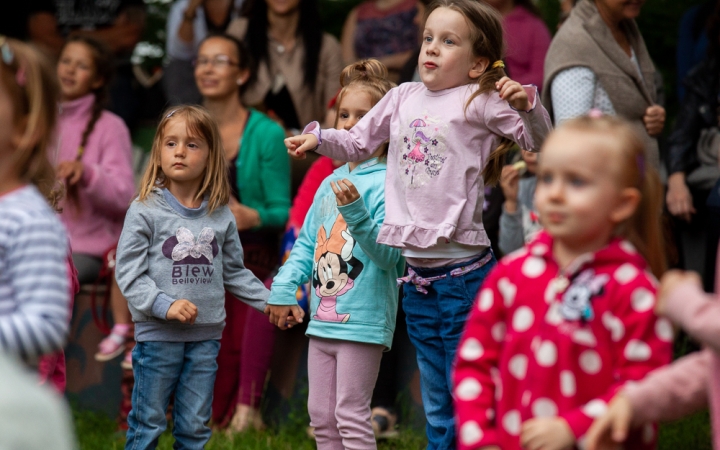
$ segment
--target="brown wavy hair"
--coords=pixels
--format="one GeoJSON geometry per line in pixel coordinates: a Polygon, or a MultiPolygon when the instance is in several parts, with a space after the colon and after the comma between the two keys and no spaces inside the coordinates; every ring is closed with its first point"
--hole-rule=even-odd
{"type": "Polygon", "coordinates": [[[63,193],[61,185],[56,181],[54,169],[48,157],[48,150],[53,140],[53,132],[57,117],[57,104],[59,97],[59,91],[56,74],[52,65],[43,54],[31,46],[11,38],[0,38],[0,43],[8,46],[13,56],[10,62],[0,61],[0,82],[10,97],[14,109],[13,126],[24,129],[23,134],[10,162],[3,169],[15,170],[24,182],[29,182],[36,186],[53,208],[57,208],[58,203],[63,193]]]}
{"type": "MultiPolygon", "coordinates": [[[[340,81],[341,89],[337,97],[335,108],[336,112],[339,110],[343,97],[349,89],[361,89],[370,95],[373,106],[379,102],[396,84],[388,79],[388,71],[385,65],[376,59],[365,59],[349,65],[344,68],[340,76],[340,81]]],[[[385,142],[382,157],[386,157],[388,150],[388,144],[385,142]]],[[[336,114],[334,126],[337,128],[339,116],[336,114]]]]}
{"type": "MultiPolygon", "coordinates": [[[[472,102],[477,96],[496,91],[495,85],[506,73],[502,67],[493,67],[493,63],[503,59],[505,52],[505,44],[503,35],[502,18],[495,8],[477,0],[435,0],[427,9],[425,19],[435,10],[439,8],[447,8],[458,12],[464,17],[470,30],[470,39],[472,43],[472,52],[475,57],[483,57],[489,60],[489,67],[475,80],[479,87],[470,97],[465,106],[466,112],[472,102]]],[[[509,139],[502,137],[499,146],[491,152],[482,173],[485,185],[494,185],[499,181],[506,155],[514,143],[509,139]]]]}
{"type": "Polygon", "coordinates": [[[161,154],[165,130],[169,121],[174,120],[185,120],[187,130],[189,135],[201,138],[208,144],[209,152],[206,170],[195,200],[201,199],[207,195],[208,199],[208,210],[211,212],[217,208],[228,203],[230,194],[230,187],[227,172],[227,165],[221,137],[217,124],[206,109],[200,106],[182,105],[169,108],[163,113],[154,138],[149,162],[140,183],[139,200],[144,201],[156,187],[163,188],[167,186],[167,180],[161,166],[161,154]]]}
{"type": "Polygon", "coordinates": [[[642,140],[631,126],[625,120],[611,116],[596,118],[585,116],[563,122],[558,130],[573,130],[585,133],[592,133],[602,137],[602,142],[611,148],[620,150],[619,154],[622,159],[619,165],[622,169],[618,182],[622,187],[633,187],[638,189],[641,195],[641,200],[634,214],[616,228],[615,235],[623,237],[632,243],[648,263],[653,274],[658,278],[668,269],[664,243],[661,218],[663,203],[663,188],[658,174],[654,167],[648,163],[645,147],[642,140]]]}

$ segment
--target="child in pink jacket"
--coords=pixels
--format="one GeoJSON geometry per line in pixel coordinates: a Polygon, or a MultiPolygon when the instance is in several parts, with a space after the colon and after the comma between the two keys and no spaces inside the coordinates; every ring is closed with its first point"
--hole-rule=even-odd
{"type": "MultiPolygon", "coordinates": [[[[675,420],[710,406],[713,432],[713,448],[720,449],[720,365],[720,304],[716,295],[703,292],[701,278],[693,272],[670,271],[662,278],[656,310],[684,329],[693,337],[706,345],[701,352],[693,353],[677,360],[672,365],[655,370],[639,383],[628,386],[613,399],[606,414],[596,420],[588,434],[588,450],[609,448],[625,440],[630,427],[636,427],[650,422],[675,420]]],[[[716,292],[720,292],[720,263],[716,277],[716,292]]],[[[717,256],[720,262],[720,248],[717,256]]]]}

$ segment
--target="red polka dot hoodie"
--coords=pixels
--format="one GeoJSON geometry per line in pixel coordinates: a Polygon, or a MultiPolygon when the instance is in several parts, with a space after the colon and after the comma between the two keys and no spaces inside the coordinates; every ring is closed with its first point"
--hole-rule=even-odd
{"type": "MultiPolygon", "coordinates": [[[[671,361],[673,333],[670,323],[654,314],[656,280],[647,270],[645,261],[628,241],[616,239],[598,252],[579,257],[565,270],[561,271],[551,252],[553,238],[543,231],[524,248],[504,258],[489,275],[478,294],[458,350],[454,375],[454,391],[459,450],[474,449],[496,444],[504,450],[521,449],[519,437],[522,423],[533,418],[559,416],[567,422],[581,449],[584,435],[594,419],[605,412],[608,402],[624,383],[643,378],[647,373],[671,361]]],[[[655,449],[655,428],[650,426],[630,436],[625,448],[640,449],[655,449]]]]}

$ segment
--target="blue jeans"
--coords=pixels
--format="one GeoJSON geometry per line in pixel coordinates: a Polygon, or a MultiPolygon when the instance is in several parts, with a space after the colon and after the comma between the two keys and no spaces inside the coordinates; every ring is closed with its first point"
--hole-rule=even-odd
{"type": "Polygon", "coordinates": [[[132,396],[132,408],[128,418],[128,426],[126,450],[143,450],[156,448],[159,437],[167,427],[166,412],[170,398],[174,393],[173,423],[174,449],[203,449],[212,434],[207,424],[210,420],[213,391],[217,367],[216,360],[220,346],[218,339],[194,342],[162,342],[154,341],[138,342],[132,353],[134,376],[135,380],[132,396]]]}
{"type": "Polygon", "coordinates": [[[453,405],[451,394],[452,386],[451,372],[459,340],[464,329],[466,318],[472,306],[477,292],[489,272],[497,264],[494,257],[483,266],[473,271],[454,277],[449,274],[451,270],[468,265],[488,254],[484,253],[477,259],[459,264],[434,268],[412,268],[420,277],[427,278],[448,274],[444,279],[433,281],[431,285],[426,286],[427,294],[420,293],[413,284],[407,283],[403,285],[403,308],[406,315],[407,328],[410,339],[417,350],[417,360],[421,381],[421,394],[427,422],[426,430],[429,450],[439,449],[444,450],[455,448],[455,431],[453,405]]]}

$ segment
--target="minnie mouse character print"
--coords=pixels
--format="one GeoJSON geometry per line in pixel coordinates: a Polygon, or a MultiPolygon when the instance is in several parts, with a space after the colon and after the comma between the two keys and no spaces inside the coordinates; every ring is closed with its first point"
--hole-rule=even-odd
{"type": "Polygon", "coordinates": [[[605,274],[594,276],[594,270],[585,270],[577,276],[563,296],[560,310],[564,319],[568,321],[575,321],[579,320],[590,321],[594,318],[594,314],[591,303],[591,298],[601,294],[605,285],[609,281],[609,276],[605,274]]]}
{"type": "Polygon", "coordinates": [[[352,252],[356,242],[347,229],[347,225],[342,215],[338,215],[328,237],[323,226],[320,227],[316,241],[313,276],[313,284],[316,294],[320,299],[319,305],[313,318],[318,320],[344,323],[349,320],[351,314],[342,314],[337,312],[337,297],[345,294],[354,287],[354,281],[360,274],[364,267],[363,263],[353,256],[352,252]],[[353,268],[348,272],[348,265],[353,268]]]}

